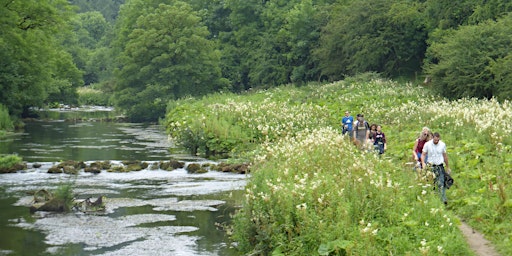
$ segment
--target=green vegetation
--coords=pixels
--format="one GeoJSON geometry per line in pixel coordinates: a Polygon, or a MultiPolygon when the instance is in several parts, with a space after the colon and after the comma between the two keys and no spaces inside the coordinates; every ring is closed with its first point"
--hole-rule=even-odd
{"type": "Polygon", "coordinates": [[[503,255],[511,254],[512,212],[511,194],[512,144],[509,125],[512,121],[512,108],[509,101],[465,99],[451,101],[432,95],[428,88],[376,79],[366,80],[372,73],[325,85],[310,85],[299,88],[290,86],[238,95],[223,93],[200,98],[175,101],[169,105],[166,124],[170,134],[182,144],[206,154],[218,148],[231,156],[252,163],[252,174],[246,189],[246,199],[240,212],[235,216],[234,237],[244,253],[287,255],[367,255],[391,254],[396,255],[471,255],[457,227],[460,217],[487,236],[503,255]],[[424,125],[440,133],[448,148],[448,155],[456,184],[448,190],[449,207],[445,208],[432,188],[431,177],[417,176],[412,170],[412,149],[415,139],[424,125]],[[345,110],[364,113],[369,122],[381,124],[388,140],[388,150],[382,157],[361,151],[340,135],[339,122],[345,110]]]}
{"type": "Polygon", "coordinates": [[[53,201],[55,201],[57,205],[62,206],[64,212],[69,212],[71,209],[74,203],[73,184],[71,183],[66,183],[58,186],[56,190],[54,191],[53,196],[53,201]]]}
{"type": "Polygon", "coordinates": [[[452,99],[456,99],[464,97],[483,97],[489,99],[493,97],[503,100],[512,98],[512,87],[509,82],[512,75],[510,67],[512,63],[512,53],[504,50],[510,46],[512,30],[512,13],[497,21],[490,21],[470,26],[465,26],[433,43],[429,50],[429,58],[434,60],[426,65],[426,69],[434,81],[433,86],[442,94],[452,99]]]}
{"type": "Polygon", "coordinates": [[[80,76],[80,72],[74,64],[71,54],[62,44],[65,36],[71,33],[67,23],[73,12],[66,0],[46,1],[28,0],[26,1],[3,1],[0,10],[0,21],[2,34],[0,36],[0,58],[4,62],[0,67],[0,103],[6,106],[11,114],[18,117],[25,115],[31,106],[41,106],[49,101],[62,100],[72,103],[76,99],[75,92],[76,87],[83,84],[80,76]]]}
{"type": "Polygon", "coordinates": [[[104,93],[104,91],[97,89],[96,90],[92,84],[91,86],[87,87],[82,87],[78,88],[77,92],[78,94],[78,101],[80,105],[90,105],[103,106],[107,106],[111,105],[110,102],[110,95],[104,93]]]}
{"type": "Polygon", "coordinates": [[[234,0],[104,0],[40,1],[28,0],[23,2],[7,1],[0,10],[0,22],[3,32],[0,36],[0,59],[7,61],[0,69],[0,103],[6,106],[13,117],[28,116],[31,107],[43,107],[52,103],[74,105],[84,102],[105,103],[104,99],[98,101],[81,97],[77,92],[82,86],[101,85],[97,88],[113,100],[108,102],[133,121],[156,121],[165,116],[168,101],[192,96],[196,97],[218,92],[243,92],[249,90],[277,87],[288,84],[303,85],[312,82],[333,82],[365,72],[375,72],[389,78],[403,78],[418,82],[429,76],[432,85],[441,95],[450,99],[465,97],[505,100],[510,100],[512,90],[509,45],[512,40],[510,29],[512,2],[503,0],[474,0],[460,1],[438,0],[382,0],[377,2],[370,0],[290,0],[286,1],[234,0]]]}
{"type": "Polygon", "coordinates": [[[0,104],[0,135],[6,131],[12,130],[14,127],[13,123],[10,117],[8,110],[4,105],[0,104]]]}
{"type": "Polygon", "coordinates": [[[16,168],[22,165],[22,158],[16,155],[6,155],[4,156],[0,155],[0,173],[7,173],[19,170],[16,168]]]}
{"type": "Polygon", "coordinates": [[[216,48],[215,43],[207,39],[209,33],[207,27],[202,24],[197,12],[192,9],[190,5],[184,2],[175,1],[171,4],[163,4],[159,1],[135,0],[121,10],[122,18],[118,24],[125,29],[118,31],[117,44],[121,53],[117,56],[119,68],[116,73],[117,78],[115,95],[116,105],[126,111],[127,115],[134,121],[153,121],[164,116],[167,102],[172,99],[189,95],[202,95],[222,89],[227,85],[227,80],[221,79],[220,58],[220,53],[216,48]],[[134,16],[139,18],[135,20],[130,18],[134,16]]]}

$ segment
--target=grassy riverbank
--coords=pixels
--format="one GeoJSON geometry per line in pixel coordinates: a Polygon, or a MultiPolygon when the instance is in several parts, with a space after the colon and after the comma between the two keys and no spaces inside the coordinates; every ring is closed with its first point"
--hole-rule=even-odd
{"type": "Polygon", "coordinates": [[[510,130],[512,107],[509,102],[500,104],[494,101],[462,100],[452,102],[438,98],[422,87],[388,81],[351,79],[322,86],[286,87],[243,95],[220,94],[208,96],[199,100],[191,99],[175,102],[169,110],[166,120],[169,133],[191,150],[208,155],[218,153],[253,162],[252,176],[246,191],[246,201],[234,220],[234,236],[242,251],[264,254],[281,252],[285,255],[326,255],[330,252],[346,252],[350,255],[471,255],[458,228],[459,216],[486,235],[503,255],[512,254],[512,225],[508,221],[512,216],[511,182],[512,156],[510,130]],[[456,184],[448,192],[449,206],[446,210],[427,180],[417,179],[410,166],[414,139],[424,125],[441,134],[448,147],[448,155],[456,184]],[[381,124],[388,140],[388,150],[383,157],[359,151],[345,138],[340,135],[339,121],[346,109],[354,114],[363,112],[369,122],[381,124]]]}

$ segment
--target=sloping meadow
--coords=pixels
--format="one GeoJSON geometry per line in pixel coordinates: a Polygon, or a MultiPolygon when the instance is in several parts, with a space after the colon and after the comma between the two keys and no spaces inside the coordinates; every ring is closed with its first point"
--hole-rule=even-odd
{"type": "Polygon", "coordinates": [[[241,158],[252,162],[252,172],[242,209],[234,218],[234,237],[242,252],[265,255],[270,253],[288,255],[441,255],[472,255],[457,227],[460,216],[487,235],[503,254],[511,253],[512,226],[506,222],[512,218],[510,179],[512,166],[510,130],[512,108],[509,102],[499,103],[495,101],[463,100],[452,102],[432,96],[425,88],[379,80],[365,81],[347,80],[322,86],[286,87],[243,95],[221,94],[211,95],[199,100],[189,99],[170,103],[166,120],[169,133],[176,141],[198,153],[220,152],[232,158],[241,158]],[[435,192],[428,177],[419,178],[412,170],[412,148],[416,137],[424,125],[440,133],[447,146],[455,184],[448,192],[449,208],[444,208],[435,192]],[[370,123],[381,124],[388,140],[388,150],[381,158],[372,152],[359,151],[347,138],[340,135],[339,122],[345,110],[363,113],[370,123]]]}

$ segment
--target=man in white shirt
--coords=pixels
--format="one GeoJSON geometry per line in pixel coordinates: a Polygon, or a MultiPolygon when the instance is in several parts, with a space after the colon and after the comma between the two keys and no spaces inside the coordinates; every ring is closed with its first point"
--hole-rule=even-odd
{"type": "Polygon", "coordinates": [[[424,146],[422,151],[421,160],[422,166],[426,166],[425,163],[425,159],[427,159],[428,164],[432,166],[432,170],[436,176],[436,182],[437,188],[441,195],[441,199],[446,206],[447,204],[445,181],[445,169],[448,174],[452,173],[451,172],[448,163],[448,159],[446,151],[446,144],[440,140],[440,134],[436,132],[433,135],[433,139],[427,142],[424,146]]]}

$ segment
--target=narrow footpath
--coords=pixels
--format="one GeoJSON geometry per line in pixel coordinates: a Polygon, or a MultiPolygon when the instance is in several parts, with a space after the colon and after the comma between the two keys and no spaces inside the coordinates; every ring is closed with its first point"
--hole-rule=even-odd
{"type": "Polygon", "coordinates": [[[501,256],[496,251],[492,245],[482,234],[475,230],[464,222],[460,223],[459,228],[462,232],[466,239],[471,249],[479,256],[501,256]]]}

